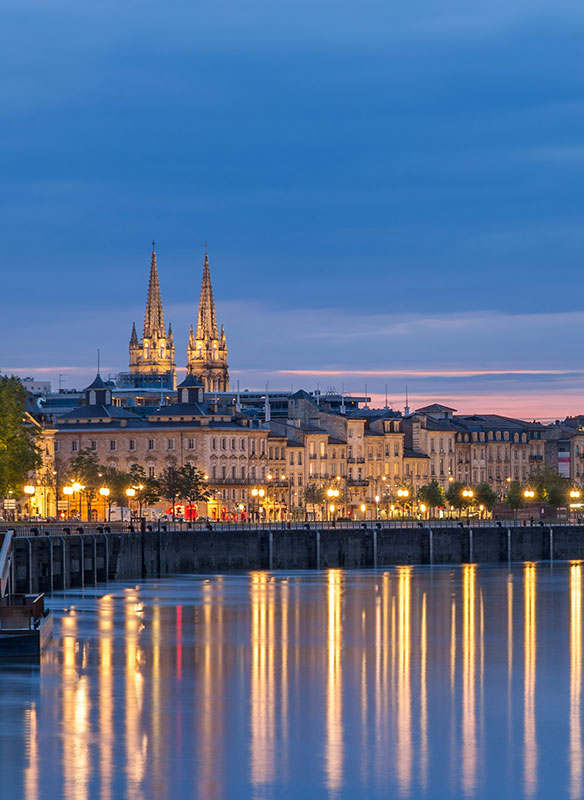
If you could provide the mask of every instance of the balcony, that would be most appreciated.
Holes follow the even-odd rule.
[[[352,478],[348,478],[347,483],[349,487],[364,487],[369,485],[369,481],[366,479]]]
[[[543,455],[542,455],[536,454],[538,455],[529,455],[529,461],[540,462],[538,461],[543,461]]]

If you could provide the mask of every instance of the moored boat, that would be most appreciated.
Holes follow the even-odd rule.
[[[19,594],[8,594],[0,598],[0,660],[13,659],[39,660],[42,652],[52,637],[52,612],[44,607],[44,594],[35,595]]]

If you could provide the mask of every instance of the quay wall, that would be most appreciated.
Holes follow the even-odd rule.
[[[584,526],[557,525],[542,527],[405,527],[337,529],[233,529],[218,531],[169,530],[140,533],[92,533],[60,535],[20,536],[13,540],[12,586],[15,592],[49,592],[94,585],[110,580],[136,580],[162,577],[179,573],[208,573],[271,569],[295,570],[299,569],[360,568],[410,564],[441,565],[445,564],[584,559]]]

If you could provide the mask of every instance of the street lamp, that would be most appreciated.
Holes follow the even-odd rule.
[[[527,490],[524,490],[523,494],[526,499],[533,499],[535,496],[535,491],[530,489],[525,489]]]
[[[70,497],[73,493],[73,489],[72,486],[66,486],[64,487],[63,488],[63,493],[67,498],[67,518],[71,517],[70,516]]]
[[[102,487],[99,489],[99,493],[104,499],[104,521],[105,519],[105,503],[108,507],[108,522],[109,520],[111,507],[107,498],[109,497],[110,493],[110,489],[106,487]]]
[[[29,506],[29,515],[32,515],[32,497],[35,493],[35,487],[31,485],[27,485],[25,486],[24,487],[24,493],[28,496]]]
[[[467,520],[469,516],[469,507],[474,494],[473,490],[469,488],[466,488],[462,490],[462,496],[468,500],[468,502],[466,507],[467,511]]]
[[[327,495],[329,499],[338,498],[340,494],[339,489],[331,487],[327,491]],[[332,502],[329,506],[329,511],[331,514],[334,512],[335,508],[334,504]],[[329,517],[330,519],[330,514]]]
[[[401,499],[402,511],[402,519],[405,512],[405,504],[409,495],[409,489],[400,488],[397,492],[398,497]]]
[[[360,509],[363,515],[363,518],[365,518],[366,506],[365,504],[361,504],[360,507]]]
[[[130,523],[132,519],[132,512],[131,499],[135,496],[136,490],[132,487],[130,487],[125,490],[125,493],[128,499],[128,505],[130,512]],[[175,514],[174,501],[173,502],[173,522],[175,518]]]
[[[72,493],[78,494],[79,517],[80,521],[82,518],[81,495],[81,493],[85,487],[76,480],[72,485]]]

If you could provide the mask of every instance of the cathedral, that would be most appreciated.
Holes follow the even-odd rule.
[[[134,378],[141,378],[146,381],[159,380],[176,389],[175,348],[171,324],[165,328],[156,257],[153,243],[149,283],[142,340],[138,338],[134,322],[129,347],[130,375]],[[205,252],[200,299],[195,333],[191,324],[187,352],[187,374],[196,378],[202,385],[206,393],[229,391],[229,380],[226,339],[223,324],[218,332],[208,256]]]

